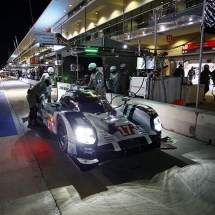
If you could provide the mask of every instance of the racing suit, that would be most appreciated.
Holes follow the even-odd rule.
[[[103,96],[105,96],[104,85],[103,75],[98,69],[97,71],[91,74],[89,84],[88,82],[88,87],[93,90],[94,90],[99,94]]]
[[[106,82],[107,88],[112,92],[116,93],[116,88],[115,88],[117,84],[119,81],[119,73],[115,72],[111,72],[113,73],[110,73],[110,77]]]
[[[41,82],[39,82],[32,87],[34,88],[28,89],[27,94],[27,99],[29,106],[30,111],[29,114],[29,122],[30,124],[34,124],[36,120],[37,116],[38,106],[39,104],[42,100],[43,96],[47,89],[47,84],[43,81]]]
[[[48,102],[51,102],[51,90],[52,86],[54,83],[52,76],[53,75],[49,75],[46,71],[45,74],[44,72],[40,79],[40,81],[43,81],[48,80],[49,84],[47,87],[47,96]]]

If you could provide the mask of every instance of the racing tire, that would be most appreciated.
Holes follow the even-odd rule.
[[[59,118],[58,120],[57,127],[57,138],[59,146],[63,152],[67,152],[68,145],[68,141],[67,130],[65,125],[62,119],[63,118]]]

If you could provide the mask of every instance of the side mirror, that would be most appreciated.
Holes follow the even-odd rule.
[[[128,97],[122,97],[122,99],[120,100],[124,101],[124,104],[126,104],[128,100],[129,102],[130,98]]]
[[[52,102],[51,107],[56,108],[56,111],[57,109],[60,105],[60,103],[55,102],[57,103],[53,103]]]

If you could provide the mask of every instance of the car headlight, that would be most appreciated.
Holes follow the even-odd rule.
[[[157,116],[154,120],[154,122],[155,130],[160,131],[162,130],[162,127],[161,122],[159,117]]]
[[[86,127],[82,126],[78,126],[75,130],[75,135],[78,142],[86,144],[94,144],[96,140],[96,137],[94,132],[93,129]]]

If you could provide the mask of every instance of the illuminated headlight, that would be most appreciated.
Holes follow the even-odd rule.
[[[81,126],[80,126],[76,128],[75,133],[76,138],[78,142],[86,144],[94,144],[96,140],[96,137],[94,132],[93,129]]]
[[[154,120],[154,122],[155,130],[160,131],[162,130],[162,127],[161,122],[159,117],[157,116]]]

